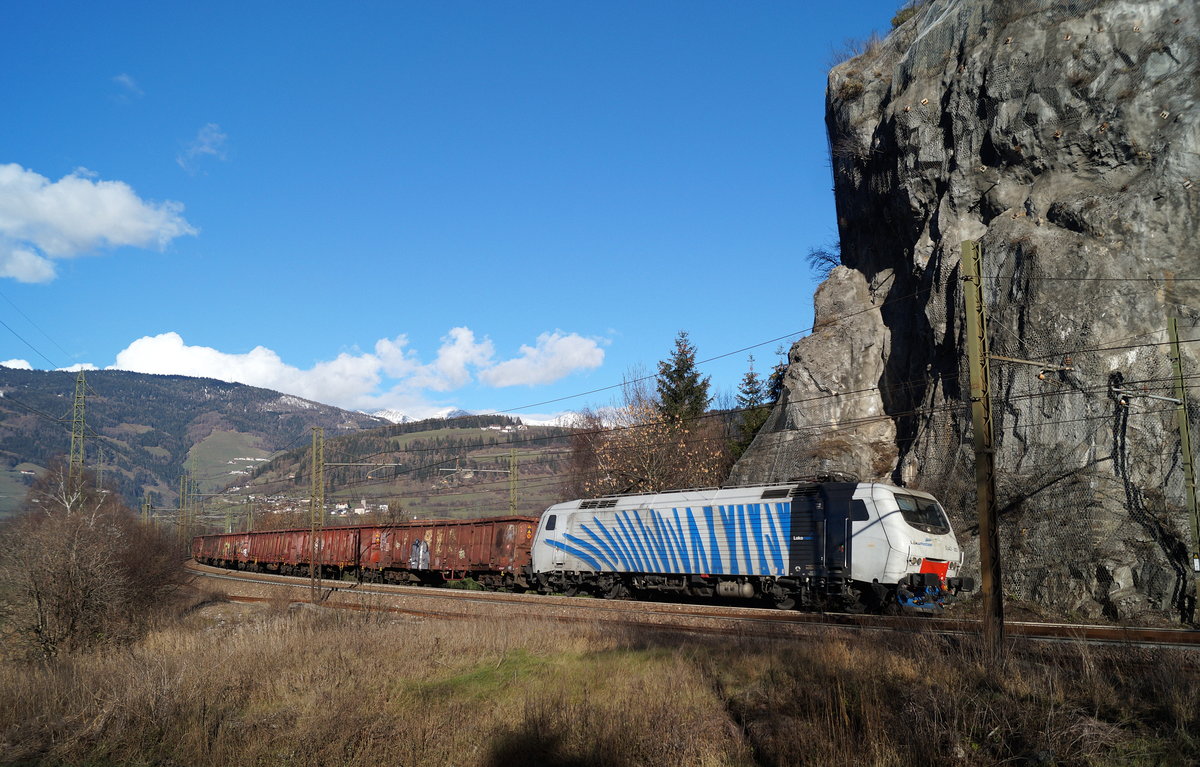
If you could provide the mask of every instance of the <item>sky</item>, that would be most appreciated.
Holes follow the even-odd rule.
[[[753,353],[759,373],[779,361],[776,351],[810,328],[815,282],[804,255],[837,238],[823,110],[827,69],[844,42],[886,29],[900,2],[546,1],[91,3],[50,2],[8,4],[0,63],[0,100],[8,105],[0,133],[0,364],[38,369],[109,369],[212,377],[260,386],[353,410],[395,409],[412,416],[503,411],[533,419],[611,403],[623,378],[653,373],[681,330],[688,333],[716,394],[732,397]]]

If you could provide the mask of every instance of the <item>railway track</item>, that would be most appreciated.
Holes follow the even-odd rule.
[[[186,568],[196,577],[219,582],[231,601],[262,602],[277,600],[282,592],[290,601],[315,602],[329,608],[382,611],[398,615],[454,620],[518,614],[559,622],[597,622],[634,629],[686,632],[700,634],[772,637],[796,637],[836,629],[866,632],[919,632],[959,636],[979,635],[982,623],[973,619],[806,613],[749,607],[613,600],[463,590],[322,580],[316,594],[308,578],[225,570],[188,561]],[[1191,649],[1200,647],[1200,631],[1191,629],[1151,628],[1010,621],[1005,624],[1009,639]]]

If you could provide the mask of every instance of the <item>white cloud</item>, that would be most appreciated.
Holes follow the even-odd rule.
[[[228,138],[217,123],[207,123],[199,129],[196,136],[176,158],[177,165],[190,172],[195,172],[197,161],[204,157],[212,157],[223,161],[227,159],[225,144]]]
[[[561,331],[540,334],[534,347],[521,345],[519,357],[501,363],[480,372],[480,379],[491,386],[501,387],[552,383],[578,370],[594,369],[602,364],[605,354],[596,340],[583,337],[573,333],[564,335]]]
[[[21,359],[12,359],[0,362],[0,367],[4,367],[13,369],[30,370],[34,369],[28,361]]]
[[[52,281],[57,275],[54,263],[29,249],[19,246],[0,235],[0,277],[11,278],[23,283],[43,283]]]
[[[183,205],[172,200],[159,203],[142,201],[128,184],[118,181],[102,181],[89,178],[90,171],[81,168],[55,182],[16,164],[0,164],[0,277],[8,277],[23,282],[50,282],[56,275],[54,260],[73,257],[102,248],[126,246],[163,248],[174,238],[198,233],[182,216]]]
[[[393,339],[380,339],[375,346],[375,354],[380,360],[383,372],[390,377],[396,378],[411,374],[420,364],[415,357],[405,351],[408,341],[406,336],[400,335]]]
[[[378,363],[371,355],[355,356],[343,353],[332,361],[319,363],[307,371],[288,365],[272,350],[259,346],[244,354],[228,354],[209,347],[186,345],[179,333],[170,332],[158,335],[139,338],[118,354],[114,368],[136,372],[206,377],[268,388],[303,397],[333,404],[341,403],[359,392],[372,390],[379,384]]]
[[[141,98],[144,94],[144,92],[133,78],[125,72],[113,77],[112,81],[122,87],[123,92],[119,98],[125,101],[131,96]]]
[[[91,363],[78,363],[65,367],[56,369],[57,371],[62,372],[94,371],[99,369],[97,366]]]
[[[306,370],[285,363],[276,352],[261,346],[240,354],[225,353],[209,347],[188,345],[178,333],[172,332],[137,339],[118,354],[112,368],[152,374],[171,374],[213,378],[262,387],[353,410],[372,412],[384,409],[400,410],[414,418],[442,415],[455,408],[453,402],[432,400],[428,393],[450,392],[468,384],[476,374],[484,384],[496,386],[553,382],[575,370],[598,367],[604,356],[596,341],[558,332],[541,334],[534,347],[522,346],[520,357],[496,364],[494,346],[488,338],[478,339],[468,327],[456,327],[444,337],[433,362],[422,363],[404,335],[377,341],[372,352],[343,352],[330,361],[319,362]]]
[[[438,391],[445,391],[460,388],[471,380],[469,366],[488,367],[495,349],[489,339],[476,343],[473,331],[465,327],[455,327],[443,339],[435,361],[418,369],[415,373],[413,383],[418,388],[426,388]]]

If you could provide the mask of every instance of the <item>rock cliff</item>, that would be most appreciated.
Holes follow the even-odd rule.
[[[1193,591],[1177,427],[1171,384],[1167,316],[1180,317],[1193,433],[1200,435],[1200,247],[1200,21],[1196,2],[932,0],[888,37],[829,73],[827,115],[842,261],[815,294],[816,328],[790,350],[784,395],[730,481],[754,482],[839,471],[927,488],[943,498],[969,551],[978,550],[972,526],[974,489],[964,341],[961,241],[981,241],[992,354],[1041,364],[991,361],[1006,593],[1079,617],[1131,618],[1176,615]]]

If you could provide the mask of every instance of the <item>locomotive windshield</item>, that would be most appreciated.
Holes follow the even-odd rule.
[[[945,534],[950,532],[950,527],[944,512],[935,500],[895,493],[895,497],[905,522],[916,529],[933,534]]]

